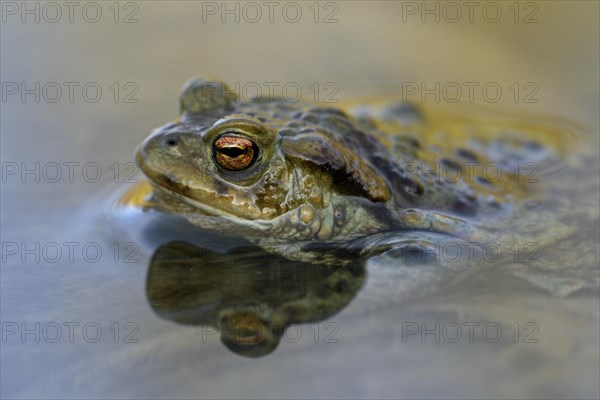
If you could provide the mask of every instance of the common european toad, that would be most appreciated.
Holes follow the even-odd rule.
[[[515,225],[526,227],[525,233],[544,231],[545,226],[558,220],[550,209],[534,215],[530,211],[538,206],[535,187],[541,176],[562,163],[567,135],[561,126],[540,125],[525,119],[487,119],[487,115],[476,117],[422,104],[393,103],[384,105],[334,107],[275,99],[245,102],[234,100],[224,83],[193,79],[185,85],[180,98],[180,117],[157,130],[141,144],[136,153],[136,161],[151,183],[151,193],[145,207],[184,216],[194,224],[206,229],[243,237],[269,251],[293,259],[321,263],[344,263],[359,256],[400,253],[404,255],[432,248],[438,243],[453,239],[480,248],[487,243],[497,244],[498,248],[513,248],[521,237]],[[568,229],[559,226],[551,231],[552,238],[557,241]]]

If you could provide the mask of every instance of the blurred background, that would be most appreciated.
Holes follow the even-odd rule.
[[[324,397],[449,398],[599,397],[599,293],[562,297],[548,294],[500,271],[415,299],[395,297],[393,287],[382,291],[376,272],[368,268],[367,283],[351,304],[332,319],[339,326],[338,343],[323,343],[306,324],[300,341],[282,343],[275,352],[261,359],[245,359],[224,349],[216,335],[201,339],[198,329],[159,318],[148,305],[145,290],[149,250],[140,248],[135,263],[123,263],[124,241],[116,243],[122,253],[115,253],[97,221],[98,211],[105,208],[104,197],[122,184],[131,162],[135,147],[155,128],[176,117],[179,90],[184,82],[195,76],[219,79],[251,96],[258,88],[266,94],[270,84],[279,95],[284,87],[297,88],[306,99],[341,101],[362,96],[388,95],[418,88],[407,100],[439,101],[422,89],[450,84],[464,89],[460,101],[568,118],[582,125],[588,147],[598,149],[600,3],[593,1],[458,2],[351,1],[315,2],[223,2],[181,1],[81,2],[3,2],[0,33],[2,97],[0,116],[2,172],[1,211],[2,236],[1,299],[2,338],[1,391],[2,398],[307,398]],[[471,341],[403,340],[399,325],[427,322],[501,322],[505,339],[494,344],[479,337]],[[73,260],[22,254],[22,249],[53,243],[103,243],[104,258],[93,263],[77,250]],[[529,321],[538,326],[537,343],[515,342],[509,327],[519,324],[520,333]],[[82,339],[81,327],[92,322],[103,328],[100,340]],[[63,336],[53,343],[48,337],[55,323],[61,326]],[[436,90],[440,102],[452,102],[456,95]],[[61,165],[63,176],[54,180],[54,163]],[[72,341],[65,323],[75,323]],[[71,181],[65,162],[75,168]],[[123,341],[132,331],[137,342]]]

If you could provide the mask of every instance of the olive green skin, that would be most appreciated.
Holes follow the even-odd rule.
[[[515,238],[498,228],[514,214],[516,204],[524,202],[529,196],[526,186],[515,182],[509,174],[492,183],[480,179],[481,170],[475,167],[468,176],[450,179],[428,172],[428,166],[457,165],[474,157],[479,161],[495,161],[493,152],[479,154],[473,149],[456,148],[449,138],[466,134],[461,123],[450,124],[443,118],[424,116],[422,110],[413,105],[395,103],[383,109],[377,119],[357,113],[355,117],[341,109],[279,99],[255,102],[235,101],[224,83],[193,79],[184,86],[180,99],[180,117],[157,130],[140,145],[136,154],[136,161],[154,188],[148,207],[184,216],[202,228],[243,237],[270,251],[292,259],[321,262],[378,254],[400,244],[417,240],[432,243],[441,235],[471,242],[499,241],[509,246]],[[233,171],[222,168],[215,160],[213,142],[226,131],[250,139],[260,149],[256,161],[245,170]],[[509,150],[501,146],[500,156],[519,154],[525,144],[511,142]],[[491,149],[493,142],[483,134],[478,146]],[[556,147],[545,153],[546,158],[558,157]],[[444,138],[439,127],[449,130]]]

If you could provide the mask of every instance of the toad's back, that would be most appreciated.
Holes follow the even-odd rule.
[[[207,229],[243,236],[269,249],[292,258],[301,258],[317,244],[360,243],[371,249],[388,248],[390,234],[400,241],[408,235],[413,239],[421,232],[429,239],[439,234],[472,242],[489,240],[514,241],[520,225],[528,234],[557,221],[555,209],[535,210],[543,176],[565,163],[570,131],[567,125],[498,114],[490,114],[483,110],[416,105],[378,100],[368,102],[367,106],[354,103],[333,107],[274,99],[251,102],[235,101],[222,83],[193,80],[186,85],[181,97],[181,118],[160,128],[141,145],[136,159],[153,186],[148,207],[183,215],[196,224]],[[369,239],[386,234],[385,247],[374,245]],[[564,226],[551,231],[559,238],[567,230]],[[299,246],[303,250],[290,255],[289,244]]]

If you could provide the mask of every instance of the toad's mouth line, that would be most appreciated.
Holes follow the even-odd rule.
[[[300,206],[295,207],[282,213],[266,217],[258,206],[249,206],[245,203],[239,205],[233,204],[228,207],[220,207],[218,198],[215,193],[203,191],[201,189],[191,188],[174,180],[167,174],[154,170],[145,163],[139,149],[136,155],[137,164],[153,188],[155,195],[166,209],[176,207],[168,207],[168,203],[177,203],[184,209],[187,214],[198,217],[217,220],[226,220],[239,225],[246,225],[262,231],[267,229],[270,225],[274,224],[277,219],[282,218],[289,214],[297,212]],[[249,212],[245,214],[235,212],[236,208],[245,207]]]
[[[175,184],[172,181],[165,177],[161,179],[155,179],[149,176],[148,179],[157,192],[162,192],[164,196],[169,197],[170,200],[174,200],[182,204],[193,208],[193,213],[202,215],[207,217],[235,219],[236,221],[246,220],[221,208],[211,206],[206,203],[198,201],[190,197],[186,194],[187,190],[181,188],[181,185]]]
[[[139,148],[136,152],[136,162],[140,169],[146,177],[153,188],[154,195],[165,202],[176,202],[185,207],[190,209],[190,213],[201,215],[206,217],[221,218],[227,218],[238,221],[243,220],[238,216],[220,208],[214,207],[202,202],[195,200],[189,196],[190,189],[174,181],[167,176],[152,169],[145,163],[143,157]]]
[[[247,219],[227,211],[196,200],[186,195],[185,191],[178,191],[179,185],[172,185],[170,180],[166,179],[154,179],[153,176],[146,174],[148,180],[153,189],[153,195],[158,197],[160,203],[168,203],[178,205],[184,209],[184,213],[194,217],[215,223],[227,223],[228,225],[241,227],[244,226],[255,231],[267,231],[275,221],[264,219]]]

